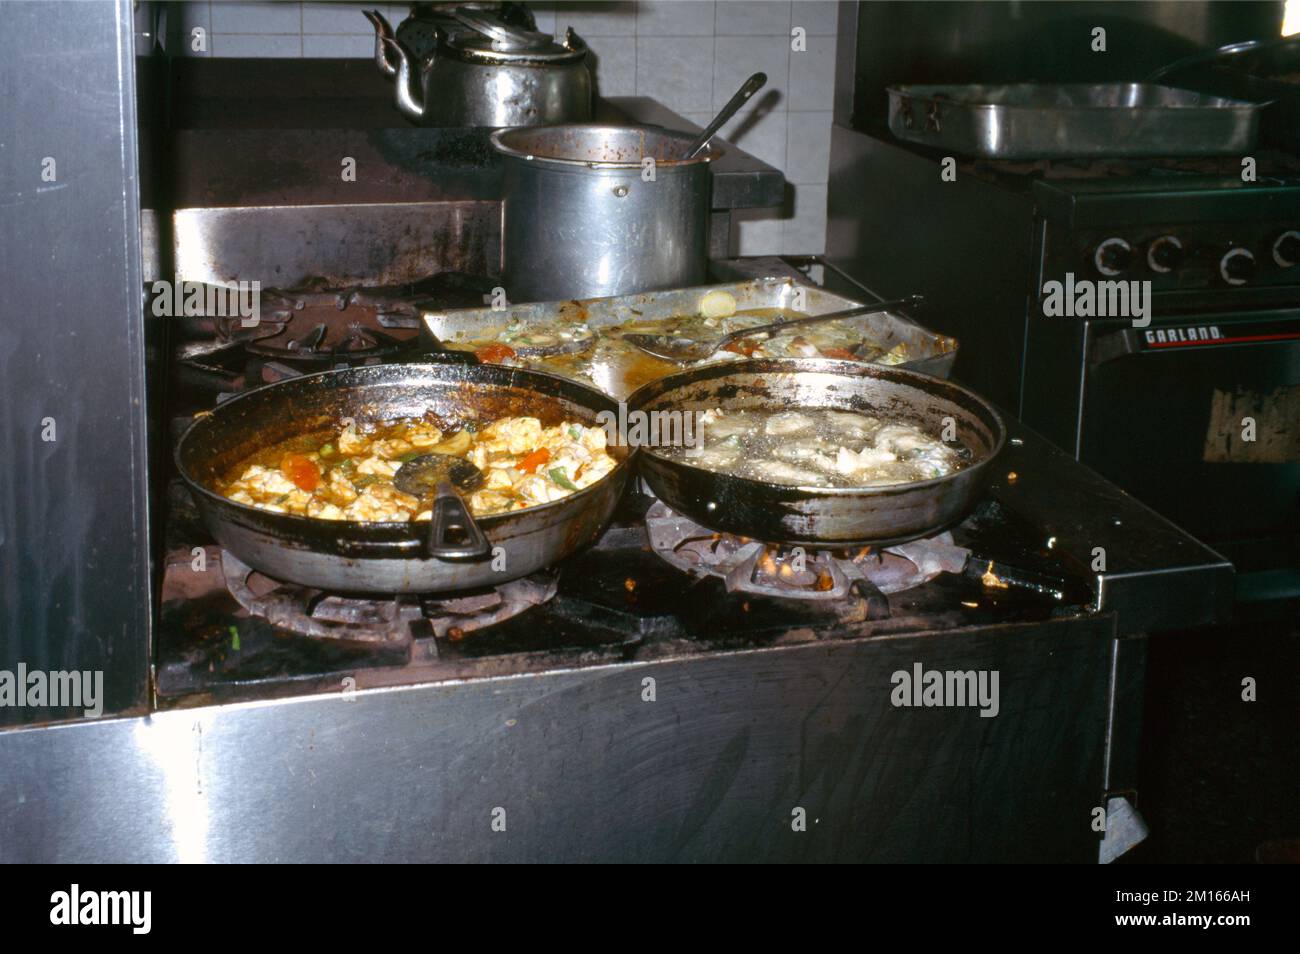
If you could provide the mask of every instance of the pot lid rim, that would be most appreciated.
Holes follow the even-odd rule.
[[[543,127],[529,126],[508,127],[496,130],[489,137],[493,148],[504,156],[542,164],[599,170],[619,170],[640,169],[644,158],[624,160],[595,160],[537,154],[506,142],[511,133],[523,133],[543,128],[548,130],[575,129],[598,129],[650,131],[668,138],[687,144],[695,138],[694,133],[651,125],[583,123],[559,123]],[[716,137],[697,157],[656,160],[656,168],[663,169],[683,168],[707,164],[724,156],[725,149],[718,147]]]

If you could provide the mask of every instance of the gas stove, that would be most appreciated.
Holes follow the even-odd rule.
[[[263,291],[260,320],[255,327],[243,327],[238,317],[205,317],[184,321],[181,334],[184,339],[177,350],[176,376],[178,407],[187,413],[202,409],[213,395],[227,395],[305,373],[391,361],[416,348],[421,307],[432,300],[443,307],[480,305],[497,280],[485,276],[441,271],[410,283],[389,286],[357,285],[333,288],[323,285]]]
[[[639,493],[629,493],[600,540],[542,573],[497,589],[427,597],[362,599],[266,579],[215,546],[179,484],[168,486],[163,507],[161,604],[154,632],[153,703],[175,720],[222,716],[203,730],[204,751],[231,742],[291,762],[294,779],[359,770],[340,783],[368,806],[364,828],[403,831],[413,805],[426,807],[455,838],[395,843],[384,857],[437,858],[474,856],[472,828],[483,784],[500,786],[510,811],[579,812],[585,822],[545,821],[525,852],[528,857],[732,857],[717,833],[749,843],[792,804],[810,804],[838,834],[805,857],[919,857],[909,830],[931,830],[934,858],[1096,858],[1093,833],[1058,822],[1132,788],[1145,631],[1220,617],[1230,601],[1231,568],[1221,559],[1008,416],[1010,436],[986,494],[960,523],[934,539],[881,550],[810,551],[713,534]],[[311,228],[313,259],[276,261],[277,274],[344,276],[321,284],[299,282],[294,299],[315,294],[275,338],[223,347],[176,364],[171,396],[174,429],[224,396],[279,376],[390,357],[342,347],[370,286],[438,268],[465,272],[425,295],[441,308],[479,305],[490,284],[499,208],[426,196],[426,202],[386,208],[380,231],[357,209],[345,247],[333,241],[337,211]],[[896,708],[890,681],[919,669],[1000,675],[1000,717],[987,719],[964,708]],[[248,273],[244,223],[220,209],[186,213],[223,254],[186,275]],[[250,763],[250,773],[226,766],[226,777],[257,804],[301,804],[299,789],[280,790]],[[409,329],[395,299],[360,316],[364,328],[404,341]],[[755,268],[783,275],[784,263],[719,260],[710,265],[718,281]],[[793,269],[795,279],[831,287],[835,271],[818,263]],[[313,211],[285,207],[276,228],[314,222]],[[849,822],[862,804],[885,806],[877,821]],[[424,239],[409,248],[395,239],[403,219]],[[416,247],[442,250],[436,263],[407,253]],[[714,179],[715,202],[730,186],[721,168]],[[772,858],[800,854],[793,843],[772,848]],[[629,813],[605,810],[614,792]],[[953,791],[976,793],[954,811]],[[219,335],[195,334],[201,350]],[[528,794],[507,792],[524,779]]]
[[[437,597],[364,598],[325,593],[267,579],[209,541],[177,486],[164,580],[157,683],[161,702],[183,705],[192,694],[234,696],[302,690],[305,682],[335,689],[346,676],[361,684],[432,680],[644,658],[859,636],[927,631],[1088,615],[1093,595],[1085,576],[1065,566],[1049,546],[993,499],[985,501],[961,525],[932,539],[873,551],[812,552],[728,537],[697,527],[650,498],[635,493],[626,500],[612,525],[594,546],[548,571],[488,590]]]
[[[888,134],[835,126],[827,259],[878,295],[922,292],[931,304],[923,322],[962,341],[953,377],[1016,413],[1026,423],[1232,560],[1238,569],[1239,598],[1278,606],[1300,595],[1300,440],[1295,423],[1300,401],[1300,155],[1263,150],[1247,157],[1017,162],[959,161],[952,183],[940,178],[941,155],[892,140]]]
[[[809,551],[712,532],[674,513],[661,502],[636,492],[628,496],[600,541],[549,571],[486,591],[430,597],[365,598],[325,593],[267,579],[212,543],[181,485],[172,487],[158,640],[157,689],[160,705],[185,706],[211,699],[251,699],[310,691],[335,692],[342,686],[398,685],[522,673],[819,642],[1084,619],[1119,606],[1140,613],[1125,592],[1123,557],[1110,584],[1081,558],[1074,534],[1102,529],[1091,516],[1080,525],[1052,503],[1050,491],[1066,491],[1052,475],[1061,462],[1034,438],[1015,437],[1005,475],[961,524],[932,538],[880,549]],[[1204,604],[1184,602],[1181,585],[1142,595],[1142,613],[1174,619],[1206,611]],[[1186,546],[1171,545],[1154,559],[1182,569],[1171,576],[1147,575],[1153,556],[1147,552],[1142,583],[1174,584],[1182,573],[1197,576]],[[1165,532],[1162,540],[1173,545],[1178,534]]]
[[[545,572],[485,591],[427,596],[368,597],[319,591],[267,578],[212,542],[181,484],[169,487],[156,682],[159,704],[184,707],[212,698],[252,699],[311,691],[334,692],[342,685],[395,685],[521,673],[816,642],[1086,618],[1121,605],[1134,612],[1134,626],[1206,611],[1215,601],[1178,607],[1143,597],[1141,611],[1125,589],[1160,565],[1193,567],[1198,561],[1179,543],[1156,559],[1124,560],[1122,541],[1109,572],[1097,572],[1088,556],[1097,540],[1123,532],[1094,513],[1076,512],[1103,485],[1026,432],[1007,445],[1005,472],[963,522],[933,537],[886,548],[808,549],[737,537],[699,526],[643,492],[629,494],[599,542]],[[330,346],[351,316],[363,316],[371,333],[409,349],[412,303],[477,304],[487,279],[445,275],[400,289],[312,288],[274,295],[275,336],[225,341],[217,327],[219,366],[202,352],[179,363],[174,407],[199,410],[268,378],[390,358],[367,350]],[[720,271],[780,270],[807,282],[835,278],[812,259],[720,263]],[[1081,487],[1077,503],[1058,507],[1054,497],[1070,484]],[[182,413],[172,424],[177,433],[190,418]]]
[[[1085,827],[1060,826],[1061,816],[1115,799],[1133,799],[1146,630],[1220,618],[1230,601],[1231,568],[1221,559],[1013,420],[988,492],[960,523],[929,539],[878,549],[806,550],[712,532],[637,491],[627,494],[600,540],[544,572],[489,590],[428,597],[359,599],[268,580],[213,544],[181,484],[170,487],[153,687],[159,715],[201,719],[210,711],[231,715],[203,731],[204,747],[253,738],[266,757],[290,759],[295,777],[336,771],[360,751],[374,751],[382,764],[345,784],[377,812],[372,823],[389,827],[413,805],[432,805],[440,826],[468,832],[480,802],[456,796],[485,784],[526,784],[527,794],[490,795],[520,811],[595,813],[599,847],[583,848],[567,837],[568,823],[547,824],[526,857],[740,857],[740,848],[672,846],[661,837],[697,804],[711,816],[703,831],[756,831],[791,798],[839,825],[853,812],[846,805],[884,804],[886,819],[819,844],[816,857],[917,857],[916,826],[941,832],[922,855],[937,858],[1096,858],[1097,844]],[[1000,695],[986,702],[989,720],[963,706],[930,708],[919,688],[899,701],[899,679],[933,679],[931,673],[999,679]],[[596,807],[631,790],[639,801],[632,827]],[[296,801],[251,772],[237,783],[259,799]],[[386,857],[443,857],[419,840]],[[399,768],[385,762],[387,752],[404,753]]]

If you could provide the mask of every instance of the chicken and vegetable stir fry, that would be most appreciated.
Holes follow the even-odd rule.
[[[569,420],[547,428],[535,417],[508,417],[486,425],[468,425],[450,434],[424,419],[403,419],[368,428],[348,419],[340,429],[305,435],[276,445],[241,462],[218,490],[229,499],[261,509],[332,520],[399,522],[430,519],[429,503],[398,489],[392,480],[403,463],[425,454],[445,454],[471,461],[485,476],[481,488],[469,495],[466,503],[476,517],[497,514],[558,500],[593,484],[612,472],[618,463],[607,451],[605,429]]]

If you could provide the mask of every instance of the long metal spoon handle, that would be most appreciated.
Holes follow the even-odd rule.
[[[923,295],[913,295],[904,298],[868,304],[845,310],[813,316],[809,316],[742,329],[717,339],[717,347],[720,348],[733,341],[758,333],[783,330],[800,325],[844,319],[904,307],[916,307],[924,301]]]
[[[749,77],[732,98],[687,148],[685,158],[690,159],[700,153],[723,125],[760,89],[767,83],[766,73],[758,72]]]

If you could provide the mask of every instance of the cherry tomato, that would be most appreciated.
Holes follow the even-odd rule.
[[[475,354],[481,362],[490,363],[499,363],[506,359],[515,357],[516,353],[512,348],[502,343],[491,343],[476,350]]]
[[[308,492],[314,491],[319,484],[321,473],[316,463],[301,454],[288,454],[282,459],[280,467],[282,473],[301,490]]]
[[[522,459],[518,465],[518,469],[525,473],[532,474],[542,465],[546,463],[550,457],[550,453],[548,449],[543,447],[534,451]]]
[[[750,339],[742,339],[728,343],[723,349],[747,357],[752,357],[753,353],[759,348],[760,343]]]

